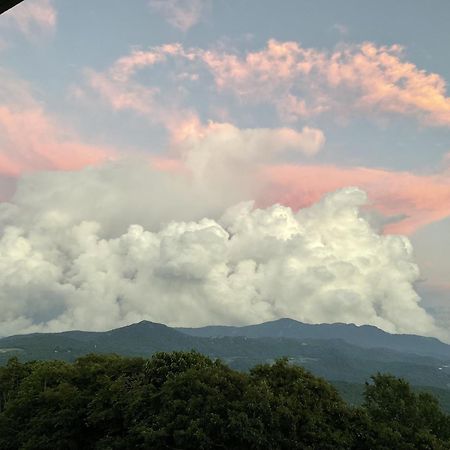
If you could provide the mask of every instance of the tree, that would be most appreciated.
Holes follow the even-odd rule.
[[[347,405],[331,385],[300,367],[291,365],[287,359],[255,367],[248,373],[234,371],[221,362],[194,352],[157,353],[151,359],[127,358],[116,355],[90,355],[80,358],[73,364],[57,361],[20,363],[17,359],[11,359],[6,367],[0,368],[0,448],[5,450],[28,449],[51,450],[169,449],[189,449],[282,450],[286,449],[381,450],[437,450],[450,448],[450,418],[440,410],[437,400],[429,394],[413,392],[406,381],[387,375],[376,375],[366,387],[364,405],[356,409]]]
[[[397,435],[399,441],[396,448],[401,449],[434,449],[450,447],[450,418],[440,410],[438,402],[433,396],[427,393],[414,393],[406,380],[385,374],[378,374],[372,377],[372,383],[366,383],[364,408],[367,412],[374,426],[381,435],[388,435],[391,440]]]
[[[274,448],[305,448],[338,449],[351,448],[352,437],[348,431],[351,417],[351,410],[340,397],[336,390],[327,382],[317,377],[300,367],[290,365],[287,359],[280,359],[275,364],[258,366],[251,370],[250,375],[252,382],[265,387],[271,400],[271,408],[272,414],[270,426],[273,431]]]

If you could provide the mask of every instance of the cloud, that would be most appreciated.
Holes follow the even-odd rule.
[[[104,75],[91,71],[86,71],[86,75],[89,81],[90,86],[98,92],[100,96],[107,100],[112,108],[117,111],[122,110],[132,110],[144,115],[149,115],[157,108],[154,100],[154,94],[157,93],[157,89],[146,88],[137,84],[133,85],[129,84],[125,86],[121,83],[110,79]],[[84,94],[82,90],[78,90],[78,95],[81,96]]]
[[[34,97],[30,86],[5,71],[0,71],[0,81],[2,85],[2,91],[0,95],[0,174],[14,177],[29,171],[56,169],[68,170],[81,168],[91,164],[95,164],[117,156],[115,150],[104,147],[92,145],[82,142],[70,128],[62,125],[46,111]]]
[[[50,0],[28,0],[19,4],[5,13],[2,17],[4,26],[17,29],[26,36],[29,40],[34,41],[55,31],[57,20],[57,13]]]
[[[180,87],[178,81],[173,82],[164,88],[161,85],[160,80],[154,85],[145,84],[139,81],[136,76],[138,72],[147,68],[151,68],[158,64],[166,64],[184,50],[179,44],[170,44],[155,48],[152,52],[144,52],[140,50],[135,50],[129,55],[119,58],[106,72],[98,72],[87,68],[84,72],[86,82],[86,86],[77,86],[74,91],[76,97],[92,105],[96,95],[114,111],[131,111],[148,120],[151,124],[163,126],[171,132],[187,124],[194,124],[200,121],[195,110],[183,104],[183,95],[180,95]],[[165,78],[170,80],[175,78],[169,75]]]
[[[212,82],[219,94],[233,94],[244,104],[254,105],[265,104],[273,105],[283,121],[290,122],[332,112],[342,118],[357,113],[371,117],[379,115],[398,115],[412,117],[427,126],[450,126],[450,99],[447,95],[445,80],[437,74],[426,72],[405,59],[403,48],[399,45],[381,46],[368,42],[357,45],[342,44],[333,52],[303,47],[295,41],[281,42],[271,39],[263,50],[241,54],[220,49],[185,48],[179,44],[172,44],[151,48],[147,51],[134,50],[114,63],[110,69],[98,76],[104,77],[102,85],[91,83],[93,87],[104,93],[102,86],[112,82],[117,90],[116,95],[109,95],[112,106],[124,102],[131,108],[142,110],[148,103],[146,97],[155,92],[153,88],[137,82],[134,76],[138,71],[161,64],[179,63],[168,67],[169,78],[175,79],[185,92],[189,92],[193,82]]]
[[[350,185],[357,185],[369,193],[371,207],[376,209],[386,216],[397,216],[397,220],[386,224],[385,231],[392,233],[411,234],[426,225],[450,215],[450,178],[447,169],[434,174],[422,175],[409,172],[393,171],[363,167],[353,167],[349,168],[333,166],[305,165],[283,165],[269,165],[264,168],[264,177],[268,183],[260,197],[260,204],[269,205],[276,201],[290,206],[295,209],[309,205],[319,200],[321,196],[328,192]]]
[[[248,166],[270,161],[276,157],[290,151],[309,156],[317,154],[325,143],[324,133],[319,129],[305,126],[299,131],[288,127],[274,128],[256,128],[240,129],[231,123],[210,121],[206,124],[202,123],[197,113],[172,99],[172,103],[161,99],[167,94],[154,87],[145,86],[133,79],[135,72],[148,65],[152,66],[165,60],[168,55],[175,55],[183,51],[179,45],[163,47],[153,53],[147,55],[139,50],[128,57],[120,58],[105,74],[87,70],[86,75],[90,86],[116,111],[132,111],[148,120],[151,124],[163,126],[168,132],[172,153],[181,156],[194,171],[199,172],[200,166],[205,165],[207,159],[216,164],[221,164],[225,161],[238,160],[241,164],[245,160]],[[210,158],[214,154],[214,161]]]
[[[326,141],[322,130],[304,126],[300,131],[289,128],[253,128],[241,129],[231,123],[211,121],[204,125],[195,113],[181,109],[174,111],[146,102],[143,94],[136,93],[135,99],[143,105],[139,113],[152,123],[162,124],[169,132],[168,152],[157,158],[148,156],[149,163],[163,171],[182,173],[193,178],[198,185],[210,185],[228,199],[223,205],[255,197],[258,206],[267,206],[279,202],[295,209],[311,205],[326,193],[351,185],[359,186],[369,193],[372,207],[383,214],[382,225],[387,232],[409,234],[432,222],[450,215],[450,187],[448,169],[432,174],[421,174],[363,167],[350,168],[312,164],[310,158],[320,151]],[[0,198],[5,199],[12,195],[11,178],[28,171],[45,170],[73,170],[119,157],[120,153],[114,149],[88,144],[46,112],[33,96],[28,85],[2,71],[0,75],[4,89],[0,94],[0,171],[5,179],[0,185]],[[131,77],[136,64],[124,59],[114,67],[115,78]],[[107,101],[116,101],[117,110],[129,109],[128,97],[113,97]],[[293,155],[304,164],[287,164]],[[173,47],[165,53],[181,51],[179,47]]]
[[[136,92],[135,100],[142,103],[141,115],[166,127],[170,137],[168,153],[156,158],[147,157],[159,170],[181,173],[192,177],[199,186],[210,185],[227,200],[220,208],[243,199],[255,198],[259,206],[267,206],[279,202],[295,209],[311,205],[326,193],[351,185],[359,186],[369,193],[372,207],[383,214],[382,225],[387,232],[410,234],[427,224],[450,215],[450,188],[448,169],[428,175],[361,167],[353,168],[314,165],[308,159],[320,151],[326,141],[322,130],[304,126],[300,131],[289,128],[253,128],[241,129],[230,123],[211,121],[204,125],[195,113],[181,109],[172,113],[145,101],[146,97]],[[40,170],[76,169],[119,157],[119,152],[109,148],[84,143],[77,135],[48,114],[34,98],[30,87],[4,72],[1,76],[4,88],[0,101],[0,171],[6,179],[0,184],[1,198],[6,199],[12,194],[11,179],[25,172]],[[122,60],[114,69],[117,78],[128,78],[136,65],[128,60]],[[128,97],[113,97],[119,110],[129,108]],[[286,164],[292,154],[307,163],[294,165]],[[165,51],[178,52],[178,47]]]
[[[341,322],[369,323],[393,332],[412,332],[446,337],[422,307],[413,286],[419,275],[409,240],[403,236],[380,235],[373,229],[360,210],[367,201],[365,193],[357,188],[347,188],[328,195],[312,206],[296,212],[288,207],[276,205],[263,209],[255,209],[252,202],[244,202],[226,209],[222,197],[206,186],[200,188],[187,179],[153,172],[144,166],[111,163],[105,166],[74,172],[37,173],[23,177],[11,202],[0,204],[0,305],[1,309],[0,328],[3,334],[35,331],[73,329],[105,329],[144,319],[175,325],[190,325],[254,323],[279,317],[290,317],[308,322]]]
[[[304,48],[296,42],[281,42],[272,39],[262,51],[248,53],[243,57],[230,53],[205,52],[203,59],[213,72],[218,89],[233,91],[239,97],[260,102],[273,102],[282,113],[294,101],[305,102],[303,108],[298,109],[298,116],[313,115],[331,109],[348,109],[366,112],[393,113],[415,117],[428,125],[450,126],[450,99],[446,94],[445,80],[437,74],[427,73],[404,59],[403,50],[399,45],[379,46],[369,42],[358,45],[345,45],[331,53],[311,48]]]
[[[424,227],[413,235],[411,239],[414,245],[415,254],[421,265],[421,269],[423,281],[422,286],[435,291],[440,291],[442,297],[446,299],[446,303],[450,312],[450,305],[448,301],[450,293],[450,283],[448,275],[450,272],[450,260],[448,257],[450,250],[450,214],[447,218],[430,224]],[[434,300],[430,294],[430,301]]]
[[[361,167],[351,168],[302,164],[298,155],[313,155],[322,148],[325,139],[322,130],[310,128],[239,129],[231,123],[211,122],[204,124],[190,102],[190,90],[200,81],[204,83],[213,82],[218,94],[232,94],[239,98],[241,107],[265,103],[273,105],[284,122],[290,123],[332,112],[337,119],[356,113],[371,116],[383,114],[398,114],[414,117],[426,125],[450,125],[450,101],[445,92],[445,82],[439,75],[426,73],[405,59],[403,49],[396,45],[388,47],[367,43],[356,45],[342,44],[332,52],[302,47],[299,43],[270,40],[264,49],[243,54],[220,49],[185,48],[180,43],[153,47],[148,50],[134,49],[131,53],[120,58],[105,72],[87,72],[89,96],[94,99],[97,92],[115,111],[132,111],[154,124],[165,127],[169,136],[172,161],[179,159],[198,177],[214,178],[218,184],[254,186],[257,178],[258,188],[246,188],[251,198],[256,197],[258,204],[266,206],[274,202],[281,202],[296,208],[306,206],[318,200],[324,193],[350,185],[359,185],[369,193],[373,207],[383,214],[382,224],[387,232],[411,234],[427,224],[448,216],[450,202],[448,169],[429,174]],[[297,165],[287,165],[286,133],[297,136]],[[163,66],[170,83],[166,86],[157,84],[159,66]],[[284,145],[283,151],[276,151],[277,141]],[[139,76],[144,70],[147,83]],[[283,139],[279,139],[281,129],[285,130]],[[219,95],[216,104],[223,100]],[[218,167],[224,167],[222,174]]]
[[[229,189],[230,185],[239,186],[239,190],[255,196],[260,183],[256,181],[262,166],[276,161],[280,161],[290,153],[311,156],[318,153],[326,140],[321,130],[306,127],[300,132],[287,128],[277,128],[273,129],[263,128],[240,129],[231,124],[210,122],[207,126],[199,125],[185,129],[181,127],[181,138],[173,140],[176,153],[180,155],[186,167],[199,182],[214,185],[221,185],[223,190]]]
[[[340,23],[336,23],[330,28],[333,30],[337,32],[341,35],[344,36],[349,34],[349,30],[347,26]]]
[[[185,32],[200,22],[205,11],[209,6],[209,0],[150,0],[149,4],[151,8],[162,15],[170,25],[184,32]]]

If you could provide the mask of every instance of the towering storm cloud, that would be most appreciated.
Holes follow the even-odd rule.
[[[101,330],[145,319],[173,325],[196,326],[211,324],[248,324],[287,316],[306,322],[348,322],[373,324],[391,332],[411,332],[448,338],[421,306],[413,285],[420,277],[409,240],[403,236],[380,235],[360,211],[367,200],[365,193],[357,188],[348,188],[329,194],[316,204],[298,211],[277,204],[260,210],[251,202],[241,202],[231,206],[235,199],[210,194],[205,186],[197,186],[181,176],[157,173],[146,167],[120,163],[113,164],[71,172],[38,173],[22,179],[15,195],[9,203],[0,204],[0,326],[3,335],[22,332],[63,330],[76,328]]]

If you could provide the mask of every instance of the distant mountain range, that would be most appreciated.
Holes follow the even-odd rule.
[[[208,326],[200,328],[176,328],[182,332],[193,336],[206,337],[241,336],[254,338],[267,337],[328,340],[340,339],[352,345],[365,348],[382,348],[445,359],[450,359],[450,345],[445,344],[435,338],[406,334],[390,334],[374,326],[366,325],[359,326],[352,324],[337,323],[329,324],[307,324],[291,319],[286,318],[260,324],[240,327],[226,326]]]
[[[311,325],[288,319],[281,320],[243,327],[212,326],[200,328],[171,328],[164,325],[145,321],[132,325],[104,332],[71,331],[59,333],[43,333],[13,336],[0,339],[0,365],[5,364],[11,356],[17,356],[22,360],[43,360],[56,359],[70,361],[88,353],[115,353],[131,356],[149,356],[158,351],[187,350],[194,349],[211,357],[221,359],[235,369],[246,370],[259,363],[269,363],[282,356],[287,356],[292,361],[333,382],[347,399],[354,401],[361,395],[362,385],[373,373],[388,372],[408,379],[412,385],[425,387],[438,395],[446,409],[450,409],[450,346],[432,338],[410,335],[396,335],[387,333],[373,326],[356,326],[352,324],[327,324]]]

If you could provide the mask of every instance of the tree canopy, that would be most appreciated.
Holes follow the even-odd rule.
[[[283,358],[270,365],[258,365],[248,373],[234,371],[218,360],[214,361],[196,352],[156,353],[151,359],[121,357],[116,355],[87,355],[72,363],[57,361],[39,361],[22,363],[12,358],[5,367],[0,367],[0,449],[34,449],[214,449],[334,449],[450,449],[450,418],[440,410],[437,400],[429,394],[413,392],[407,382],[389,375],[376,374],[366,386],[364,405],[353,407],[345,403],[330,384]]]

